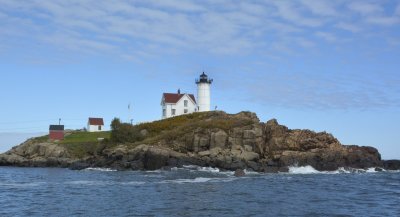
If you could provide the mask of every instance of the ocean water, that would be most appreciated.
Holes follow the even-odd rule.
[[[247,177],[234,177],[232,172],[224,172],[214,168],[205,168],[193,166],[188,166],[184,168],[177,168],[149,172],[139,171],[115,171],[108,169],[92,168],[80,171],[56,168],[28,168],[0,167],[0,216],[188,216],[400,216],[400,172],[394,171],[376,172],[372,170],[350,172],[342,169],[334,172],[321,173],[310,167],[291,167],[289,173],[271,174],[260,174],[247,171]]]

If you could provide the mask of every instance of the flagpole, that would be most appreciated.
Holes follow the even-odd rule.
[[[131,124],[131,126],[133,122],[131,110],[131,103],[129,103],[128,106],[128,120],[129,120]]]

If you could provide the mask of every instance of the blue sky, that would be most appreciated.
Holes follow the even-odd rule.
[[[333,1],[308,0],[290,1],[256,1],[213,0],[185,1],[172,0],[102,1],[88,0],[54,1],[32,0],[28,1],[0,0],[0,131],[0,153],[32,133],[46,132],[49,124],[58,123],[58,117],[69,128],[82,128],[89,116],[104,117],[107,123],[115,116],[127,121],[132,117],[137,122],[155,120],[161,117],[160,100],[162,92],[175,92],[179,87],[183,92],[196,93],[195,80],[203,70],[215,80],[212,87],[212,105],[231,113],[247,110],[256,112],[263,122],[275,117],[290,128],[306,128],[316,131],[328,131],[345,144],[370,145],[378,148],[384,158],[400,158],[400,135],[399,131],[400,115],[400,1],[387,0]],[[130,102],[134,111],[130,115],[127,107]]]

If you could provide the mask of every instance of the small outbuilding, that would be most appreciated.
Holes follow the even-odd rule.
[[[64,125],[50,125],[49,128],[49,139],[52,140],[63,140],[64,138]]]
[[[104,123],[103,118],[95,118],[89,117],[87,127],[87,131],[90,132],[98,132],[103,131],[104,127]]]

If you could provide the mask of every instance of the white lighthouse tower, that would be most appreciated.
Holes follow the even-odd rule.
[[[198,93],[197,91],[198,111],[201,112],[206,111],[210,111],[210,88],[211,84],[213,81],[212,79],[208,79],[208,77],[204,72],[200,75],[200,79],[196,79],[197,89]]]

